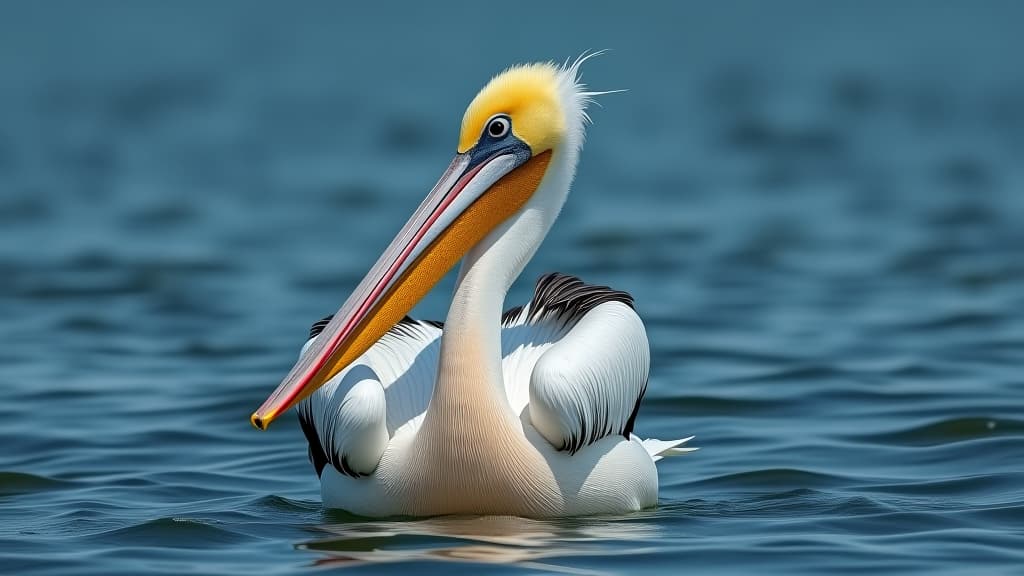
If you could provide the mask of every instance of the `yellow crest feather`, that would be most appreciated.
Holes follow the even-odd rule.
[[[466,110],[463,120],[458,149],[460,153],[466,152],[476,144],[483,132],[486,122],[496,114],[506,114],[512,119],[512,132],[530,147],[534,155],[554,148],[561,140],[565,132],[565,119],[559,99],[559,68],[549,63],[539,63],[513,67],[493,78],[477,95]]]

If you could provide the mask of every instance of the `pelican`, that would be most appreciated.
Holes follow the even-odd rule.
[[[690,438],[668,441],[638,438],[632,431],[648,380],[650,352],[645,330],[629,294],[556,273],[541,277],[528,304],[502,312],[505,296],[548,232],[567,197],[590,118],[585,109],[599,93],[586,91],[579,68],[593,53],[568,64],[539,63],[512,67],[493,78],[472,101],[464,115],[456,156],[433,189],[338,311],[314,325],[294,367],[250,419],[261,430],[290,408],[296,407],[326,506],[370,517],[463,514],[508,515],[538,518],[629,512],[656,506],[658,493],[657,460],[693,449],[682,447]],[[457,285],[445,322],[412,320],[406,314],[461,259]]]

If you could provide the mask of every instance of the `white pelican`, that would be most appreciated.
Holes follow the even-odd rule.
[[[645,329],[628,294],[557,273],[540,278],[531,302],[502,313],[505,295],[553,224],[568,194],[589,118],[585,109],[597,93],[587,92],[578,75],[586,54],[570,65],[534,64],[514,67],[493,78],[471,102],[463,119],[457,154],[443,176],[338,312],[314,326],[295,366],[250,420],[261,429],[296,404],[326,506],[366,516],[484,514],[551,517],[634,511],[657,504],[658,481],[655,463],[661,456],[686,452],[682,441],[641,440],[631,433],[648,380],[649,350]],[[463,264],[445,323],[411,320],[405,314],[461,259]]]

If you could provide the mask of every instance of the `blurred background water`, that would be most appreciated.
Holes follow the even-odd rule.
[[[552,3],[525,1],[492,5],[478,2],[375,5],[317,2],[8,2],[0,5],[0,554],[0,572],[14,574],[290,574],[321,566],[376,572],[564,573],[1019,573],[1024,563],[1024,163],[1024,76],[1020,64],[1024,5],[1014,2],[897,2]],[[629,89],[600,99],[574,190],[559,222],[513,292],[509,304],[525,302],[539,273],[559,270],[633,293],[650,332],[654,370],[637,429],[644,436],[697,435],[702,451],[658,464],[663,484],[659,509],[622,517],[543,522],[501,518],[370,521],[324,510],[298,425],[288,417],[266,434],[251,429],[246,419],[290,366],[311,322],[335,310],[448,163],[464,106],[490,76],[513,62],[569,58],[598,47],[614,51],[587,64],[584,77],[595,89]],[[450,277],[416,309],[420,317],[444,318]]]

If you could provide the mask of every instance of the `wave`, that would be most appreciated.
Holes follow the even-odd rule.
[[[932,446],[981,439],[1009,436],[1024,436],[1024,421],[1005,418],[983,417],[958,417],[944,419],[924,424],[877,434],[858,436],[855,439],[867,442],[892,445],[911,446]]]
[[[176,548],[220,548],[226,544],[238,543],[251,540],[250,536],[216,525],[212,522],[203,520],[177,517],[163,517],[130,526],[89,535],[87,539],[108,544],[116,544],[120,546],[146,546]]]
[[[40,492],[63,489],[72,486],[74,483],[67,481],[44,476],[18,472],[0,472],[0,497],[11,495]]]
[[[848,484],[850,480],[842,476],[792,468],[770,468],[764,469],[726,474],[685,483],[683,485],[694,486],[713,487],[721,489],[750,488],[765,490],[786,490],[816,488],[825,488]]]

